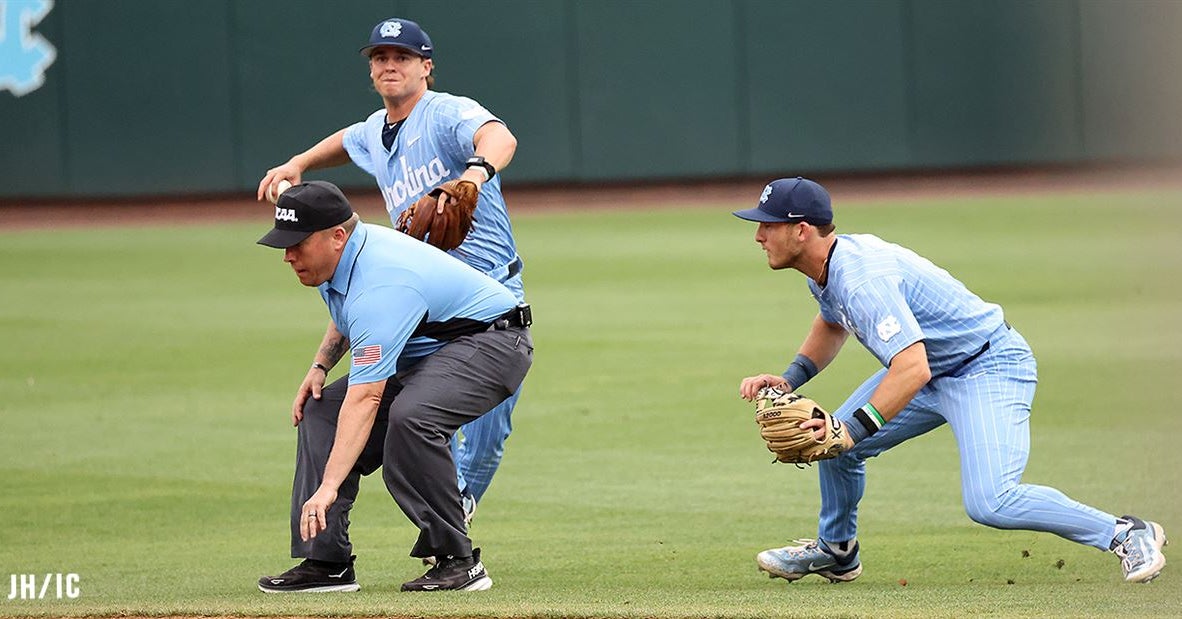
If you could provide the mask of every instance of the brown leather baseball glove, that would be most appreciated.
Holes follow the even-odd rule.
[[[409,207],[400,215],[395,226],[398,230],[441,249],[445,251],[453,249],[461,244],[473,226],[475,210],[479,192],[477,186],[472,182],[458,179],[445,182],[432,190]],[[442,194],[450,196],[443,213],[437,213],[438,197]]]
[[[833,458],[853,447],[853,442],[841,421],[835,418],[823,409],[814,401],[798,394],[784,391],[777,387],[766,387],[757,394],[755,422],[760,426],[761,437],[766,441],[768,450],[774,453],[778,462],[797,464],[808,464],[815,461]],[[811,419],[820,419],[824,421],[824,439],[817,440],[814,430],[799,428],[800,424]]]

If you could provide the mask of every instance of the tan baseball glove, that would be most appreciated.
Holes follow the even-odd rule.
[[[398,230],[446,251],[459,246],[472,228],[479,190],[473,182],[462,180],[451,180],[440,185],[406,209],[399,217],[395,226]],[[442,214],[437,212],[438,196],[446,193],[450,198]]]
[[[760,434],[767,444],[768,449],[776,455],[776,461],[795,464],[805,464],[836,457],[853,447],[853,443],[843,423],[824,410],[814,401],[798,394],[784,391],[777,387],[766,387],[757,394],[755,422],[760,426]],[[824,438],[818,440],[814,430],[799,428],[800,424],[811,419],[820,419],[824,421]]]

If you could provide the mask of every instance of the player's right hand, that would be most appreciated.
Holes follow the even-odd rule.
[[[292,418],[293,426],[298,426],[303,417],[303,407],[309,397],[316,400],[320,400],[323,388],[326,378],[325,372],[314,367],[309,370],[300,386],[293,403],[292,410]]]
[[[740,387],[740,396],[744,399],[750,401],[754,400],[760,390],[766,387],[785,385],[787,384],[784,378],[778,375],[764,374],[744,378],[741,382]]]
[[[263,201],[270,192],[272,196],[277,189],[278,181],[287,180],[293,185],[297,185],[301,183],[302,168],[289,161],[282,165],[269,169],[259,184],[256,197],[258,201]]]

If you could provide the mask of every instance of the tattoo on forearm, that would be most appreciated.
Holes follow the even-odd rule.
[[[348,341],[343,335],[339,335],[335,340],[327,342],[321,347],[319,352],[325,359],[329,361],[329,365],[335,365],[341,359],[348,348]]]

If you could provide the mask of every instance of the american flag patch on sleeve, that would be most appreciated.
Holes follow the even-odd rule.
[[[382,357],[381,345],[368,345],[353,350],[352,366],[364,366],[373,365],[381,361]]]

